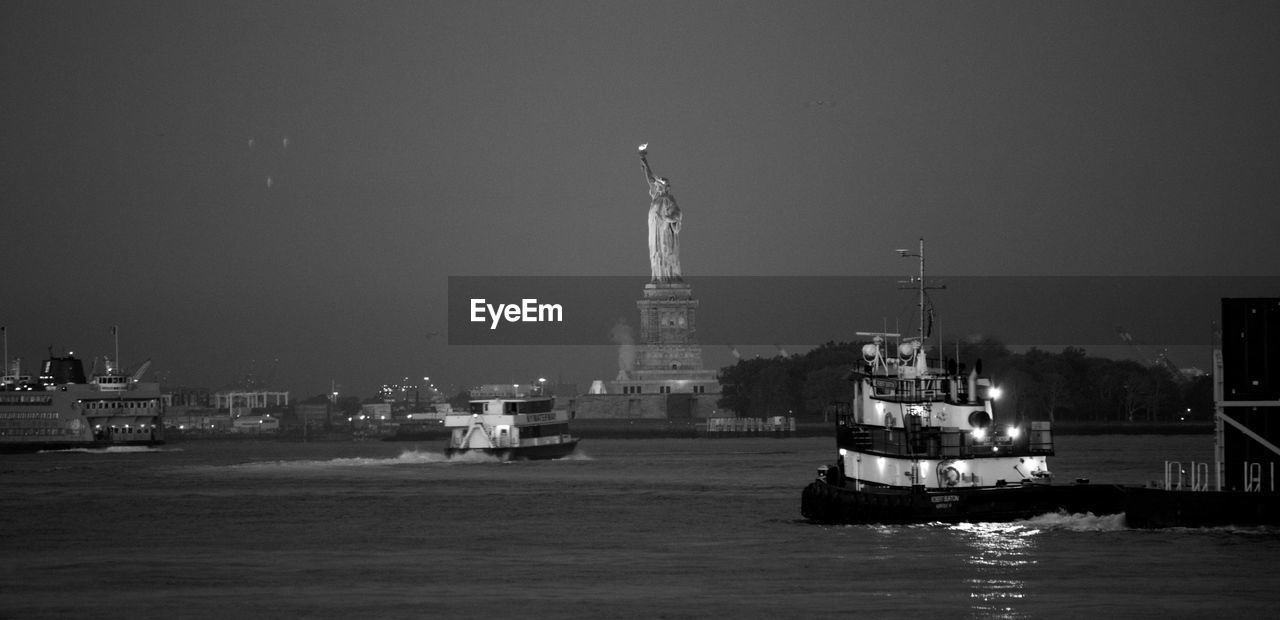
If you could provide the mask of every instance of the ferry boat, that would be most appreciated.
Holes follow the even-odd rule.
[[[12,453],[122,446],[152,446],[164,443],[164,400],[157,383],[140,381],[149,363],[131,374],[125,374],[108,361],[104,372],[87,379],[82,361],[73,355],[56,356],[51,353],[36,380],[21,374],[18,364],[8,365],[8,371],[0,382],[0,453]]]
[[[975,367],[967,373],[957,362],[944,369],[926,354],[923,239],[919,255],[921,335],[903,340],[899,334],[858,332],[872,339],[862,349],[864,363],[849,374],[855,386],[852,402],[837,413],[835,463],[819,467],[817,478],[802,491],[801,512],[807,520],[825,523],[910,523],[1018,520],[1052,512],[1111,514],[1124,512],[1125,491],[1115,485],[1091,485],[1082,480],[1067,484],[1055,484],[1047,459],[1055,454],[1050,422],[1007,420],[998,411],[999,389]]]
[[[569,455],[576,449],[579,439],[570,435],[569,424],[572,414],[564,410],[556,410],[553,396],[534,395],[483,399],[469,401],[470,412],[445,415],[444,424],[450,435],[446,449],[447,456],[475,453],[493,455],[505,461],[516,460],[554,459]]]

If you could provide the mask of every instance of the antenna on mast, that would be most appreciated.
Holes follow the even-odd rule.
[[[113,359],[116,368],[121,368],[122,366],[119,357],[119,348],[118,327],[117,325],[113,325],[110,330],[114,340],[114,349],[115,355]],[[109,370],[109,372],[113,372],[113,370]]]
[[[922,347],[927,336],[926,329],[926,290],[938,290],[947,288],[942,284],[930,285],[926,284],[925,276],[924,239],[922,236],[919,240],[919,252],[913,253],[907,249],[900,249],[894,250],[902,257],[918,257],[918,276],[905,281],[900,281],[899,284],[912,285],[900,287],[904,289],[909,288],[914,288],[918,291],[919,333],[919,339]]]

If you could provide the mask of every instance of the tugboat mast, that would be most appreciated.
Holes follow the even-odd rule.
[[[919,344],[922,349],[927,336],[925,327],[926,313],[925,289],[946,289],[945,285],[931,286],[926,286],[925,279],[924,237],[919,237],[919,250],[915,254],[906,249],[896,249],[901,257],[918,257],[918,275],[914,278],[918,295],[918,321]],[[905,284],[911,284],[910,280]]]
[[[918,301],[919,321],[918,328],[922,348],[927,335],[925,331],[925,288],[924,277],[925,271],[924,240],[922,236],[919,240],[919,252],[917,256],[919,257],[918,292]]]
[[[906,249],[896,249],[901,257],[918,257],[918,275],[914,280],[917,285],[918,295],[918,309],[919,319],[918,330],[920,343],[922,347],[926,336],[924,323],[925,317],[925,294],[924,277],[925,269],[924,246],[924,240],[922,236],[919,240],[919,249],[917,253],[912,253]],[[910,280],[905,284],[911,284]]]

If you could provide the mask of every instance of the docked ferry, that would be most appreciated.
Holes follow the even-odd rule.
[[[109,362],[105,364],[105,371],[86,378],[83,362],[73,355],[51,356],[42,365],[41,374],[34,380],[11,365],[0,383],[0,453],[8,453],[122,446],[152,446],[164,443],[164,402],[158,383],[140,381],[143,369],[132,374],[122,372]]]
[[[514,460],[554,459],[569,455],[576,449],[579,439],[571,435],[569,429],[571,413],[556,409],[554,397],[548,396],[521,397],[469,400],[470,412],[445,415],[444,423],[450,434],[446,450],[447,456],[475,453],[495,456],[505,461]]]
[[[863,363],[849,373],[855,396],[837,415],[835,462],[818,468],[818,477],[802,491],[801,512],[807,520],[826,523],[910,523],[1017,520],[1054,512],[1112,514],[1124,512],[1125,490],[1113,485],[1091,485],[1084,481],[1056,485],[1047,459],[1055,454],[1050,422],[1007,419],[998,413],[999,388],[975,366],[968,372],[954,361],[945,369],[928,356],[924,330],[918,337],[903,339],[900,334],[859,332],[871,340],[862,347]],[[923,262],[921,257],[920,291],[921,325],[925,325]]]

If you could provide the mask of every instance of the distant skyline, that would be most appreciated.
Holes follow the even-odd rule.
[[[644,222],[649,201],[635,146],[647,141],[655,174],[669,177],[684,214],[680,259],[687,280],[719,276],[909,276],[915,268],[892,251],[927,238],[931,274],[941,276],[1276,276],[1280,262],[1280,5],[1268,2],[847,2],[623,3],[577,2],[17,2],[0,4],[0,197],[5,202],[0,248],[5,274],[0,313],[12,355],[34,369],[50,346],[89,357],[112,353],[111,326],[118,325],[124,366],[154,360],[150,372],[180,385],[220,387],[252,369],[302,398],[339,386],[365,397],[383,383],[425,375],[444,388],[548,378],[580,384],[617,374],[613,348],[449,346],[445,305],[449,276],[635,276],[640,287],[649,275]],[[1088,300],[1063,299],[1061,313],[1089,313]],[[730,363],[729,352],[708,348],[707,364]],[[832,341],[855,337],[832,325]]]

